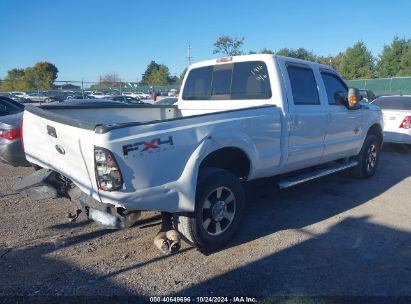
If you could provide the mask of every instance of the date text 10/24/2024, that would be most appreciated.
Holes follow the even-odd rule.
[[[257,302],[256,298],[252,297],[245,297],[241,296],[235,297],[212,297],[206,296],[188,297],[150,297],[150,302],[155,303],[253,303]]]

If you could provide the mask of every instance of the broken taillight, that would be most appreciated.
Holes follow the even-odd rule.
[[[399,128],[410,129],[411,127],[411,116],[406,116],[399,127]]]
[[[0,129],[0,138],[3,138],[7,140],[13,140],[17,139],[21,137],[20,130],[18,129]]]
[[[112,191],[117,190],[122,188],[123,182],[122,176],[113,154],[109,150],[99,147],[95,147],[94,151],[96,174],[96,178],[99,189],[106,191]]]

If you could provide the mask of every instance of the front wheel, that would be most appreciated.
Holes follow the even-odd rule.
[[[368,134],[364,142],[363,146],[360,152],[356,158],[358,160],[358,164],[353,170],[353,175],[357,178],[365,179],[371,177],[375,174],[379,162],[381,143],[375,135]]]
[[[245,201],[245,197],[243,188],[237,176],[228,171],[214,168],[205,168],[200,172],[198,181],[194,213],[178,214],[174,214],[174,223],[177,230],[182,234],[185,239],[198,248],[202,250],[214,250],[224,245],[231,239],[238,228],[244,211]]]

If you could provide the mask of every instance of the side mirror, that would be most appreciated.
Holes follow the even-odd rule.
[[[362,99],[359,90],[356,88],[349,88],[348,93],[348,109],[353,110],[358,109],[360,108],[359,101]]]

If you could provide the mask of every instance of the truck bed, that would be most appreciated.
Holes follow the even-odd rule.
[[[180,117],[182,116],[181,112],[176,106],[160,105],[99,105],[99,107],[87,105],[75,105],[75,106],[60,104],[62,105],[47,105],[37,107],[30,105],[26,108],[27,111],[44,118],[58,122],[62,122],[72,126],[76,126],[87,129],[94,130],[97,125],[110,125],[122,123],[156,121]]]

